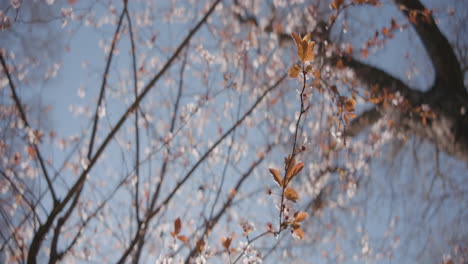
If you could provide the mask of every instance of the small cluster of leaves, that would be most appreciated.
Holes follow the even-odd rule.
[[[404,29],[408,27],[408,24],[400,26],[395,20],[396,19],[392,18],[391,23],[389,27],[382,27],[381,32],[377,30],[372,38],[366,42],[365,46],[361,49],[361,53],[362,57],[367,58],[369,55],[369,49],[372,47],[381,45],[385,44],[388,39],[390,39],[394,38],[395,34],[395,32],[399,29]],[[381,38],[379,37],[382,36]]]
[[[427,105],[423,105],[415,107],[410,104],[408,100],[402,97],[399,99],[395,93],[391,93],[387,88],[381,89],[383,90],[379,95],[380,86],[378,84],[371,86],[371,92],[365,92],[365,96],[369,102],[374,104],[379,105],[384,109],[388,108],[388,104],[397,99],[397,105],[400,110],[404,112],[410,111],[420,116],[421,117],[421,121],[423,125],[427,125],[427,120],[431,120],[436,118],[435,113]]]
[[[232,234],[226,237],[222,237],[221,240],[221,244],[225,251],[229,253],[234,252],[238,251],[237,250],[236,248],[231,248],[232,241],[234,237],[234,235]]]
[[[289,156],[285,159],[285,169],[284,178],[278,170],[273,168],[268,168],[274,180],[282,190],[282,201],[283,197],[292,202],[296,203],[299,198],[297,191],[294,188],[290,187],[290,184],[295,177],[300,173],[304,166],[304,163],[296,163],[295,157]],[[281,229],[284,229],[288,227],[292,227],[292,232],[301,239],[305,238],[304,237],[304,233],[301,227],[300,223],[307,218],[307,212],[299,211],[294,214],[294,219],[290,220],[285,217],[281,221]],[[283,210],[284,206],[285,205],[281,204],[280,210]]]
[[[313,60],[315,56],[313,51],[315,42],[310,40],[311,36],[310,33],[302,37],[298,34],[292,33],[292,36],[295,42],[297,49],[297,53],[302,65],[297,64],[291,67],[288,71],[288,73],[291,78],[295,78],[302,72],[304,75],[309,74],[313,74],[314,80],[313,85],[319,85],[321,75],[320,70],[314,70],[314,67],[310,64]],[[349,124],[350,120],[356,117],[355,110],[355,106],[356,102],[354,98],[348,98],[340,95],[335,85],[329,88],[337,98],[336,103],[338,110],[337,116],[345,125]],[[337,68],[344,68],[343,60],[339,60],[337,64]]]
[[[408,17],[409,21],[414,24],[417,24],[419,20],[420,21],[421,21],[428,24],[432,23],[433,19],[432,20],[432,15],[433,11],[429,9],[425,8],[424,10],[414,10],[416,9],[409,10]]]
[[[188,237],[183,235],[179,235],[181,231],[182,227],[182,223],[180,218],[177,218],[174,222],[174,231],[172,231],[170,232],[171,236],[180,240],[185,243],[187,243],[189,242]]]
[[[372,104],[381,105],[382,109],[386,109],[388,105],[388,103],[395,99],[395,95],[394,93],[390,93],[388,89],[383,89],[383,92],[379,93],[380,86],[377,84],[371,87],[371,92],[365,91],[365,96],[369,102],[374,103]]]
[[[180,234],[182,227],[182,222],[180,218],[177,218],[174,222],[174,231],[171,231],[170,233],[173,238],[181,241],[187,245],[189,244],[189,239],[187,236],[181,235]],[[206,243],[207,242],[203,239],[201,239],[197,241],[195,245],[195,249],[198,254],[202,252],[205,247]]]
[[[307,73],[311,73],[313,68],[310,64],[305,68],[306,63],[312,62],[315,57],[314,48],[315,42],[310,40],[311,36],[310,32],[302,38],[299,34],[292,33],[292,36],[295,42],[297,49],[297,54],[302,64],[302,67],[297,64],[291,67],[288,71],[289,76],[292,78],[296,78],[301,72],[301,71],[305,71]]]
[[[432,120],[436,118],[436,114],[430,109],[428,105],[422,105],[413,109],[413,112],[418,113],[421,118],[422,123],[424,126],[427,125],[427,121],[428,119]]]
[[[331,9],[336,11],[336,14],[333,14],[330,18],[329,26],[330,24],[330,26],[334,24],[340,12],[344,9],[349,6],[364,5],[366,4],[376,6],[381,6],[381,4],[379,0],[352,0],[345,4],[345,0],[332,0],[329,6],[330,6]]]

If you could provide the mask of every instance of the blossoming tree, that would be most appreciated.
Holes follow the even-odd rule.
[[[465,263],[468,257],[466,219],[468,152],[468,96],[465,83],[467,66],[466,4],[461,1],[379,0],[253,0],[153,1],[103,0],[33,1],[13,0],[0,3],[0,136],[0,261],[7,263],[279,263],[364,263],[399,262]]]

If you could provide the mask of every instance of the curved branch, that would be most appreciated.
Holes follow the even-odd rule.
[[[408,17],[421,40],[432,62],[436,75],[436,82],[433,88],[445,91],[449,91],[455,94],[465,95],[466,97],[467,92],[464,86],[464,80],[460,65],[453,49],[450,43],[440,30],[434,20],[430,11],[418,0],[395,0],[395,2],[406,16]]]
[[[355,58],[348,56],[344,56],[336,55],[329,59],[328,63],[332,66],[336,65],[339,60],[342,61],[344,66],[352,69],[355,74],[355,78],[357,79],[368,88],[374,85],[378,84],[380,88],[384,88],[393,93],[398,92],[407,99],[414,105],[420,104],[423,93],[408,86],[402,81],[396,77],[375,66],[359,61]]]

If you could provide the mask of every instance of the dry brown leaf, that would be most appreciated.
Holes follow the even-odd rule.
[[[291,168],[290,171],[288,168],[288,172],[286,176],[285,185],[288,185],[297,174],[303,169],[304,165],[304,163],[298,163],[298,164]]]
[[[292,66],[288,71],[288,75],[292,78],[296,78],[299,74],[301,72],[301,68],[300,66],[296,64],[297,65]]]
[[[295,216],[295,220],[296,222],[300,222],[306,219],[308,215],[307,213],[303,211],[300,211],[296,213]]]
[[[188,241],[188,237],[181,235],[176,237],[178,238],[178,239],[185,243],[188,243],[189,239]]]
[[[196,244],[196,249],[197,253],[201,253],[203,250],[205,246],[206,242],[202,239],[203,240],[199,240]]]
[[[182,226],[182,224],[180,218],[177,218],[174,222],[174,232],[172,232],[176,235],[178,235],[180,233]]]
[[[286,189],[284,194],[286,198],[286,199],[291,200],[289,201],[296,202],[298,199],[298,195],[297,193],[293,188],[289,187],[287,188]]]
[[[311,35],[310,33],[306,35],[305,35],[302,39],[300,35],[293,33],[292,32],[292,36],[296,44],[298,56],[302,63],[309,62],[307,61],[312,61],[316,55],[313,53],[313,49],[316,42],[310,41]]]
[[[338,10],[340,7],[344,2],[344,0],[333,0],[333,1],[330,5],[331,8],[335,10]]]
[[[274,179],[277,184],[281,187],[283,186],[282,184],[283,180],[281,178],[280,172],[278,170],[271,168],[269,170],[271,174],[272,174]]]
[[[304,239],[304,233],[302,229],[300,228],[296,228],[298,229],[294,229],[294,233],[298,236],[297,237],[301,239],[301,240]]]
[[[227,250],[228,250],[231,244],[232,240],[232,236],[229,236],[225,238],[224,236],[221,240],[222,244],[222,246]]]
[[[299,222],[292,222],[291,224],[291,228],[293,229],[297,229],[301,227],[299,226],[301,226]]]
[[[298,163],[295,167],[294,165],[293,171],[292,174],[293,172],[293,177],[297,175],[303,168],[304,167],[304,163],[300,162],[302,163]]]

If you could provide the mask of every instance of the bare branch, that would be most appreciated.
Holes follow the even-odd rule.
[[[99,112],[103,98],[104,98],[105,89],[113,56],[115,47],[119,38],[119,34],[120,30],[123,20],[124,15],[126,14],[127,7],[126,0],[124,3],[124,7],[119,17],[119,20],[113,38],[106,65],[101,85],[98,101],[96,105],[96,108],[93,120],[93,126],[89,146],[87,157],[89,161],[91,157],[95,138],[98,128]]]

